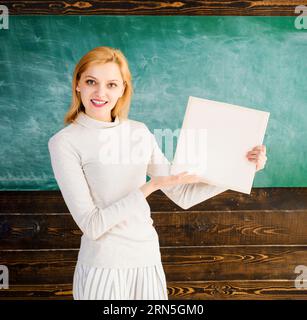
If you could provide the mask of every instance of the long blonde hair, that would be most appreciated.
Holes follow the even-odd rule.
[[[80,60],[76,66],[73,74],[72,85],[72,100],[69,109],[64,118],[64,125],[69,124],[74,121],[80,112],[85,112],[85,110],[81,100],[80,92],[76,92],[76,87],[80,78],[82,73],[91,65],[97,63],[115,62],[119,67],[125,86],[124,94],[118,100],[115,106],[111,111],[112,118],[119,117],[119,119],[127,119],[130,107],[131,100],[133,92],[131,72],[130,72],[127,60],[122,52],[118,49],[113,48],[111,47],[101,46],[93,49],[84,55]]]

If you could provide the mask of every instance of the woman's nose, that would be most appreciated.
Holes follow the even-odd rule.
[[[97,93],[100,98],[103,98],[107,93],[107,91],[104,85],[101,85],[97,86]]]

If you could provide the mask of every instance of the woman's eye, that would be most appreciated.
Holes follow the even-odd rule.
[[[95,82],[96,81],[92,80],[88,79],[90,80],[86,80],[86,83],[90,85],[94,84]]]
[[[89,85],[91,85],[95,84],[95,81],[90,79],[88,79],[87,81],[86,79],[86,83]],[[113,88],[118,86],[117,85],[116,83],[115,83],[109,83],[109,87]]]

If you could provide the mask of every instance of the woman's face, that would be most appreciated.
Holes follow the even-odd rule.
[[[109,62],[104,64],[98,63],[90,66],[83,72],[77,85],[76,90],[80,92],[82,102],[85,108],[85,113],[95,119],[103,121],[112,121],[111,115],[111,111],[115,106],[118,100],[123,94],[125,89],[119,67],[115,62]]]

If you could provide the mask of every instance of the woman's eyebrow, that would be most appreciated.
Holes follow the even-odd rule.
[[[87,78],[88,77],[95,78],[93,79],[99,80],[93,76],[89,75],[84,76]],[[107,80],[110,81],[116,81],[120,82],[120,80],[114,79],[112,80]]]

